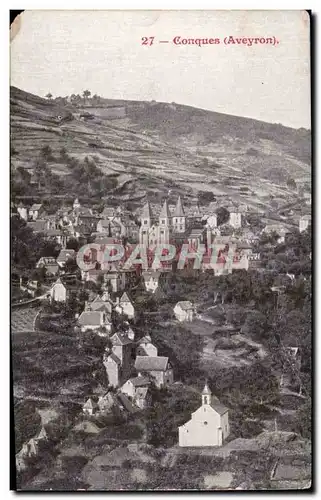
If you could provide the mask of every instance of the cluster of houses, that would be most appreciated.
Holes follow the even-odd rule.
[[[170,205],[166,198],[162,206],[147,202],[138,213],[133,213],[121,207],[116,208],[106,206],[101,213],[87,207],[82,207],[77,198],[72,206],[59,209],[55,215],[47,215],[42,204],[34,204],[29,209],[21,203],[16,208],[18,213],[35,232],[40,232],[50,240],[57,242],[62,248],[58,258],[48,257],[40,259],[36,267],[44,267],[48,275],[61,275],[67,260],[75,260],[75,252],[67,247],[70,239],[77,239],[80,246],[90,241],[101,246],[117,243],[125,246],[137,243],[144,245],[151,251],[159,244],[173,244],[177,249],[186,242],[191,249],[196,251],[201,244],[206,250],[202,260],[201,271],[212,270],[215,275],[229,274],[238,269],[247,270],[253,268],[260,269],[260,254],[254,250],[255,245],[263,234],[278,234],[278,243],[283,243],[290,231],[289,226],[280,221],[267,225],[261,230],[256,231],[250,228],[246,218],[248,206],[228,206],[228,221],[218,226],[217,213],[218,205],[212,202],[207,206],[184,207],[180,195],[175,205]],[[102,264],[94,269],[82,270],[81,274],[82,280],[97,283],[103,273],[104,285],[110,285],[114,292],[125,291],[135,279],[135,273],[124,269],[120,266],[114,267]],[[151,268],[141,273],[146,289],[154,294],[166,273],[172,269],[172,263],[163,263],[162,269]],[[311,223],[311,214],[298,215],[298,227],[301,232],[305,231]],[[218,266],[213,266],[211,251],[214,245],[221,247],[217,259]],[[233,245],[233,258],[228,252]]]
[[[253,251],[253,246],[261,235],[252,232],[244,223],[244,208],[228,207],[229,217],[228,222],[218,227],[215,203],[207,207],[185,208],[179,196],[174,207],[165,200],[161,208],[146,202],[138,218],[124,209],[107,207],[99,214],[88,208],[82,208],[77,198],[74,202],[72,208],[59,210],[55,216],[47,215],[41,204],[35,204],[28,209],[20,204],[16,210],[33,231],[41,233],[60,244],[62,248],[57,258],[42,256],[35,267],[45,269],[45,274],[56,278],[48,293],[51,301],[64,303],[68,301],[70,288],[65,278],[67,262],[76,263],[76,251],[68,248],[68,242],[72,237],[85,244],[89,240],[102,244],[134,242],[152,248],[159,244],[174,243],[178,245],[187,242],[195,249],[202,243],[209,249],[213,243],[222,245],[224,249],[234,243],[238,254],[231,260],[225,258],[225,250],[220,254],[222,269],[214,270],[215,274],[230,273],[235,269],[245,269],[259,265],[260,255]],[[106,373],[107,385],[105,394],[91,396],[86,400],[82,408],[83,415],[89,417],[110,412],[115,404],[128,411],[133,412],[146,409],[151,403],[151,387],[163,388],[174,383],[173,367],[169,358],[158,354],[158,348],[153,342],[149,333],[138,339],[135,330],[137,312],[128,292],[137,278],[136,272],[109,265],[105,267],[81,271],[81,278],[84,283],[90,281],[97,283],[102,276],[101,294],[97,294],[85,303],[83,311],[75,319],[81,333],[94,332],[99,336],[108,337],[110,342],[102,354],[102,364]],[[191,419],[179,428],[179,445],[183,447],[192,446],[221,446],[230,433],[228,414],[228,409],[213,396],[206,383],[201,396],[201,407],[192,414]],[[16,457],[17,468],[20,472],[26,467],[25,459],[36,455],[40,442],[48,438],[43,427],[38,436],[25,443]],[[195,307],[189,300],[182,300],[175,305],[173,312],[178,322],[192,322],[195,316]],[[168,270],[151,269],[141,273],[147,292],[154,293]],[[265,226],[262,232],[266,234],[278,233],[280,242],[284,241],[288,230],[279,223]],[[299,232],[305,231],[311,222],[310,216],[302,216],[299,222]],[[86,427],[93,428],[93,420],[80,422],[83,431]],[[202,270],[210,269],[210,259],[204,257]]]

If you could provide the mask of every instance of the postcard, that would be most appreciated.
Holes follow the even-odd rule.
[[[312,488],[311,462],[312,374],[311,109],[310,12],[302,10],[212,10],[208,11],[24,10],[11,23],[10,142],[11,297],[12,489],[23,491],[163,491],[303,490]]]

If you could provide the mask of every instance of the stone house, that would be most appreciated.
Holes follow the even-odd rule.
[[[105,367],[108,379],[108,382],[109,386],[114,387],[118,387],[120,383],[121,371],[121,363],[118,357],[113,354],[114,353],[109,354],[105,351],[103,358],[103,363]]]
[[[55,283],[54,283],[49,292],[50,296],[50,301],[53,302],[62,302],[66,303],[66,300],[67,302],[69,296],[69,292],[66,285],[62,282],[60,278],[59,277]]]
[[[121,388],[121,391],[132,399],[134,399],[139,388],[147,388],[150,384],[150,379],[146,377],[140,376],[139,376],[128,379]]]
[[[189,301],[180,301],[175,305],[174,309],[174,313],[177,320],[181,322],[188,321],[193,321],[194,312],[194,308],[193,304]]]
[[[139,375],[148,376],[152,377],[154,379],[155,383],[158,388],[168,385],[172,384],[174,380],[173,369],[167,357],[153,356],[137,356],[135,362],[135,368]]]
[[[132,341],[124,334],[116,332],[110,339],[112,343],[111,353],[107,347],[107,349],[103,358],[103,362],[108,377],[109,385],[113,387],[117,387],[130,376],[132,365]]]
[[[130,374],[132,362],[132,351],[133,345],[131,340],[125,334],[119,333],[115,333],[110,339],[112,343],[112,351],[115,356],[120,360],[122,371],[122,379],[126,378]]]
[[[44,209],[42,205],[43,204],[34,204],[30,207],[29,212],[29,218],[35,221],[36,220],[44,213]]]
[[[65,264],[66,266],[67,261],[75,261],[76,257],[76,251],[73,249],[62,249],[59,254],[56,261],[60,268],[64,268]]]
[[[102,396],[101,395],[98,399],[98,403],[99,410],[101,413],[105,413],[109,412],[114,405],[115,403],[114,398],[110,392],[108,392]]]
[[[151,403],[151,396],[149,387],[139,387],[136,392],[136,394],[134,400],[135,405],[141,409],[146,409]]]
[[[154,293],[158,287],[161,273],[158,271],[143,271],[142,274],[146,290],[152,292],[150,293]]]
[[[311,215],[308,214],[301,217],[300,216],[299,223],[299,231],[302,232],[306,230],[309,226],[311,223]]]
[[[135,319],[135,310],[133,304],[131,300],[126,292],[125,291],[119,300],[119,296],[116,300],[116,304],[115,309],[119,314],[122,314],[126,316],[130,319],[136,320]]]
[[[17,211],[20,217],[26,221],[28,220],[28,211],[27,207],[26,207],[21,203],[20,203],[17,208]]]
[[[148,335],[146,335],[138,341],[137,344],[136,354],[139,356],[149,356],[156,357],[158,354],[158,350],[156,346],[151,342],[151,337]]]
[[[210,390],[206,383],[202,395],[202,406],[191,414],[192,419],[179,427],[179,447],[197,447],[218,446],[222,446],[224,440],[229,436],[230,432],[228,414],[228,409],[215,398],[213,398]]]
[[[55,258],[53,257],[41,257],[37,263],[35,268],[45,268],[46,272],[47,275],[51,275],[53,276],[57,275],[59,270],[59,266]]]
[[[84,404],[82,408],[84,414],[90,416],[96,414],[99,408],[97,403],[91,398],[89,398]]]

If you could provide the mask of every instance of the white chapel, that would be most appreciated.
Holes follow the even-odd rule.
[[[202,395],[202,406],[191,414],[191,419],[183,425],[179,427],[179,446],[184,447],[197,447],[218,446],[222,446],[224,440],[229,436],[230,432],[228,416],[228,408],[221,404],[215,396],[214,398],[206,382]]]

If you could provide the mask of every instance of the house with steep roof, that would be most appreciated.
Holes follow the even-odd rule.
[[[174,309],[174,313],[177,320],[181,322],[188,321],[193,321],[194,313],[194,309],[195,309],[193,305],[190,301],[180,301],[175,305]]]
[[[135,362],[135,368],[138,374],[144,376],[149,376],[153,378],[157,387],[159,388],[168,385],[172,384],[174,380],[173,369],[169,361],[168,357],[156,356],[137,356]]]
[[[126,316],[130,319],[136,320],[135,319],[135,309],[132,302],[127,293],[128,292],[124,292],[121,297],[116,299],[116,303],[115,310],[120,314],[122,314]]]
[[[32,457],[37,455],[39,450],[38,443],[37,439],[33,438],[32,438],[26,443],[24,443],[20,452],[21,456],[24,457]]]
[[[154,357],[158,355],[158,350],[156,346],[152,343],[150,335],[146,335],[140,339],[137,343],[136,355],[141,356],[152,356]]]
[[[158,287],[161,274],[161,272],[159,271],[143,271],[142,274],[142,278],[143,278],[146,290],[152,293],[154,293]]]
[[[122,377],[125,377],[130,374],[132,362],[132,351],[133,345],[132,341],[128,338],[126,334],[117,332],[110,338],[112,345],[112,350],[113,354],[117,356],[121,363],[122,371]]]
[[[62,268],[66,265],[67,261],[75,261],[76,257],[76,251],[73,249],[62,249],[59,254],[56,260],[57,264]]]
[[[53,276],[57,275],[59,270],[59,266],[55,258],[53,257],[41,257],[38,261],[36,265],[36,268],[45,268],[46,272],[47,275],[51,275]]]
[[[57,280],[52,286],[49,292],[51,302],[66,302],[68,299],[69,295],[69,291],[66,285],[62,282],[61,278],[58,278]]]
[[[230,433],[228,414],[228,409],[218,401],[218,399],[213,397],[211,391],[206,383],[202,393],[202,404],[191,416],[191,420],[179,427],[179,447],[198,447],[221,446]]]
[[[149,387],[138,387],[135,394],[134,401],[135,405],[141,409],[146,409],[151,404],[151,400],[152,400],[150,391]]]
[[[88,398],[88,399],[84,404],[82,408],[84,414],[87,415],[91,416],[97,413],[97,412],[99,408],[97,402],[92,399],[94,398]]]
[[[110,411],[115,404],[115,400],[113,394],[112,396],[111,392],[107,392],[107,393],[103,395],[98,398],[98,405],[100,413],[106,413]]]
[[[130,379],[120,388],[121,393],[125,394],[137,407],[141,409],[145,409],[150,404],[151,398],[151,394],[149,388],[151,382],[149,378],[141,376],[137,376]]]
[[[309,226],[311,223],[311,214],[307,214],[301,217],[300,216],[299,223],[299,231],[302,232],[306,230]]]
[[[26,222],[28,219],[28,210],[26,206],[21,203],[19,203],[19,205],[17,207],[17,212],[21,218],[25,220]]]
[[[103,364],[106,370],[106,372],[108,379],[108,385],[111,387],[118,387],[120,383],[121,371],[121,364],[120,360],[113,352],[111,353],[105,352],[103,358]]]
[[[42,204],[34,204],[30,207],[29,212],[29,218],[35,221],[36,220],[45,212]]]

